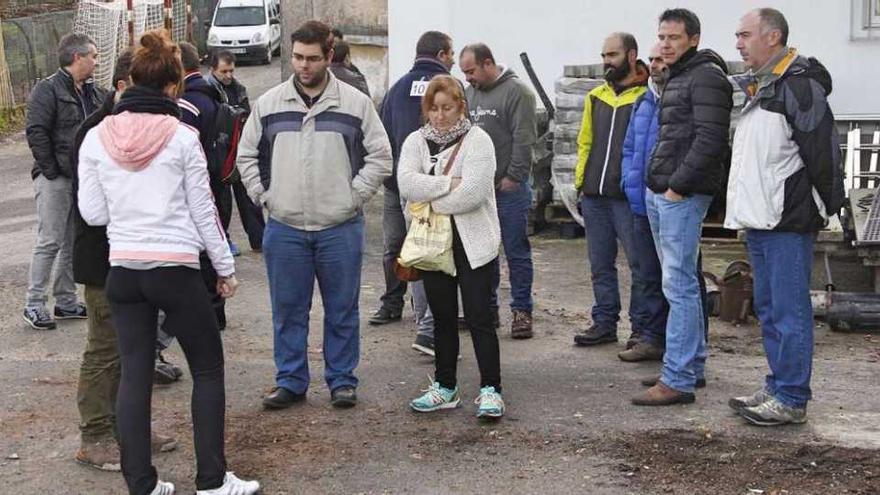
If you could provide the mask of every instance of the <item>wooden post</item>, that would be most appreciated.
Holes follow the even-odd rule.
[[[135,31],[134,22],[134,9],[133,0],[127,0],[126,5],[126,11],[128,31],[129,42],[129,46],[134,47],[137,41],[134,38]]]
[[[165,17],[164,22],[164,26],[169,36],[169,37],[173,37],[173,4],[172,0],[164,0],[164,11]]]

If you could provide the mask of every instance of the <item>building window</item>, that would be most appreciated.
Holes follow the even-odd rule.
[[[851,0],[850,5],[851,29],[850,40],[855,41],[880,41],[880,0]]]
[[[880,0],[864,0],[863,29],[880,29]]]

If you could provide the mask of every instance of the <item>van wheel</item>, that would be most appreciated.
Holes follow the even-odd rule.
[[[271,46],[272,45],[269,45],[266,50],[266,54],[263,60],[263,64],[267,65],[271,64],[273,54],[273,50]]]

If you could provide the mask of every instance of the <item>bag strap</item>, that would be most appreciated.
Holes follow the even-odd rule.
[[[449,159],[443,171],[443,175],[447,175],[450,171],[455,159],[464,140],[465,136],[463,136],[458,142],[453,150]]]

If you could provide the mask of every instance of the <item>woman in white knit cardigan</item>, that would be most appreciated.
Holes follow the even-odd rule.
[[[427,123],[423,127],[409,135],[402,147],[398,169],[398,182],[401,195],[406,201],[429,202],[436,213],[451,215],[453,227],[453,251],[457,274],[453,277],[441,272],[422,272],[427,299],[435,321],[435,378],[423,395],[410,402],[411,407],[418,412],[428,412],[457,407],[460,402],[456,376],[457,358],[459,354],[458,316],[458,293],[460,288],[465,318],[473,341],[481,377],[477,416],[483,418],[497,418],[503,416],[504,404],[501,396],[499,344],[490,308],[491,302],[493,264],[497,262],[500,242],[500,229],[494,193],[495,154],[492,140],[481,128],[472,126],[467,118],[465,97],[460,82],[450,76],[436,76],[431,81],[422,100],[422,111]],[[453,156],[452,165],[447,175],[442,173]]]

